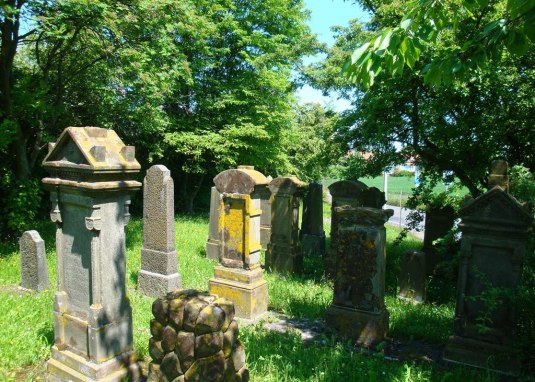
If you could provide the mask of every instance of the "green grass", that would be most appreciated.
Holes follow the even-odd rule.
[[[478,371],[457,367],[446,367],[410,360],[394,362],[386,360],[382,354],[367,354],[334,337],[325,337],[321,344],[304,344],[297,335],[268,332],[258,326],[241,327],[241,337],[247,349],[247,362],[254,382],[283,381],[348,381],[359,380],[382,381],[419,381],[494,380],[494,376]],[[50,355],[50,348],[53,342],[53,297],[56,285],[54,239],[54,226],[44,223],[38,227],[47,245],[47,257],[52,288],[42,293],[19,295],[14,287],[20,278],[18,250],[15,241],[0,244],[0,355],[0,381],[31,380],[33,370],[37,370]],[[399,231],[389,226],[387,253],[387,306],[390,312],[390,335],[397,340],[415,340],[433,344],[443,344],[451,332],[454,307],[452,295],[444,296],[443,289],[450,290],[454,288],[434,288],[436,297],[431,293],[430,304],[415,306],[397,299],[396,281],[400,255],[407,249],[420,247],[422,243],[412,237],[398,246],[391,245]],[[305,259],[305,275],[285,277],[269,273],[265,274],[269,287],[270,309],[290,316],[321,320],[332,299],[332,283],[322,278],[322,259]],[[208,232],[208,218],[178,216],[176,220],[176,241],[184,287],[207,289],[208,280],[212,275],[215,262],[205,258],[204,247]],[[147,348],[152,299],[139,294],[135,288],[140,266],[140,253],[142,245],[142,221],[134,218],[127,228],[127,288],[133,311],[134,343],[135,350],[142,359],[148,360]],[[330,229],[327,221],[325,228],[328,236]],[[23,379],[19,373],[23,370],[27,373]]]

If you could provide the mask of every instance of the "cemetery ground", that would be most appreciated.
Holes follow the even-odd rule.
[[[429,304],[415,305],[397,299],[397,276],[400,255],[408,249],[421,247],[421,242],[411,237],[397,247],[392,244],[399,231],[395,228],[387,226],[388,237],[387,256],[387,307],[390,313],[389,339],[371,351],[353,347],[350,343],[327,332],[322,333],[311,342],[303,342],[299,333],[282,333],[265,330],[261,324],[240,327],[240,337],[246,347],[247,363],[253,381],[447,381],[493,381],[502,378],[492,373],[469,368],[446,366],[437,360],[452,329],[455,303],[455,284],[444,284],[439,280],[431,280],[428,287]],[[16,287],[20,281],[20,258],[15,240],[0,244],[0,360],[0,381],[40,380],[54,340],[53,319],[53,299],[56,282],[54,227],[52,223],[43,223],[37,228],[46,243],[48,265],[51,287],[40,294],[22,292]],[[284,277],[267,272],[265,276],[269,286],[269,309],[295,319],[300,319],[321,326],[327,308],[332,300],[332,283],[323,278],[321,258],[305,259],[305,274],[297,277]],[[194,288],[206,290],[216,262],[205,258],[205,244],[208,233],[208,217],[177,216],[176,221],[176,242],[184,288]],[[148,345],[152,298],[142,296],[136,289],[143,238],[142,219],[133,219],[127,229],[127,290],[133,310],[134,346],[136,352],[143,361],[149,360]],[[266,320],[277,320],[270,312]],[[330,229],[327,224],[325,229],[328,238]]]

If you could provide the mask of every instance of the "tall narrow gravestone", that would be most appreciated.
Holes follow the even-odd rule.
[[[261,202],[261,208],[262,212],[260,222],[260,242],[262,246],[262,249],[266,250],[270,241],[271,237],[271,227],[272,223],[271,218],[271,209],[273,198],[271,191],[267,185],[265,186],[260,186],[259,190]],[[272,178],[268,176],[267,181],[271,182]]]
[[[304,192],[306,185],[297,178],[293,176],[291,177],[278,177],[272,180],[269,187],[273,196],[271,208],[272,219],[271,230],[271,238],[266,255],[266,268],[283,274],[290,273],[301,273],[303,269],[303,255],[299,240],[299,217],[300,197]]]
[[[220,210],[219,212],[220,204],[220,193],[215,186],[211,188],[210,210],[209,221],[209,237],[206,243],[206,250],[207,258],[215,260],[219,259],[219,230]]]
[[[301,233],[301,239],[304,256],[325,256],[325,233],[323,229],[323,189],[322,184],[315,182],[309,184],[308,190],[303,202],[303,211]]]
[[[174,184],[169,170],[164,165],[154,165],[148,170],[144,180],[143,193],[143,227],[144,243],[141,252],[141,269],[138,280],[138,287],[142,294],[153,297],[158,297],[181,287],[181,279],[178,262],[177,253],[175,249],[174,206]]]
[[[21,272],[21,288],[34,290],[39,292],[47,288],[49,284],[48,270],[46,260],[45,243],[37,231],[33,230],[24,232],[19,241],[20,246]]]
[[[532,220],[532,215],[514,198],[506,192],[506,184],[497,184],[491,174],[489,181],[490,190],[466,205],[460,212],[462,221],[459,227],[462,233],[461,256],[457,288],[457,296],[453,335],[449,340],[445,350],[444,359],[450,362],[497,370],[508,373],[516,373],[520,367],[514,351],[515,339],[515,308],[507,296],[520,285],[525,253]]]
[[[214,182],[218,191],[222,194],[220,212],[219,234],[220,244],[220,264],[214,268],[214,277],[209,282],[209,293],[234,301],[237,317],[249,320],[255,320],[267,311],[268,295],[267,284],[263,277],[263,272],[260,266],[260,218],[261,214],[259,189],[267,185],[267,178],[252,167],[241,166],[241,168],[223,171],[214,178]]]
[[[364,346],[369,346],[383,339],[388,329],[389,315],[385,305],[384,296],[385,292],[386,232],[384,224],[393,214],[393,210],[388,210],[345,206],[334,208],[338,224],[338,242],[336,256],[336,272],[334,282],[334,291],[333,302],[327,311],[326,321],[328,326]]]
[[[399,298],[410,301],[414,303],[421,303],[425,302],[426,296],[426,264],[425,266],[426,257],[423,252],[414,250],[409,250],[402,255],[399,279],[398,278],[400,290],[398,296]]]
[[[51,220],[56,223],[56,242],[58,286],[54,306],[54,331],[55,339],[47,369],[49,381],[120,381],[128,375],[125,366],[130,358],[132,347],[132,330],[131,307],[126,294],[125,227],[129,220],[130,194],[141,187],[141,183],[134,180],[141,167],[135,158],[134,146],[125,146],[114,131],[95,127],[70,127],[65,129],[42,163],[50,175],[43,179],[44,186],[50,190],[52,203]]]

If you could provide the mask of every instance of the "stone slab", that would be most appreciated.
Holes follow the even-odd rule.
[[[304,257],[324,257],[326,252],[325,253],[326,240],[325,235],[320,235],[304,234],[302,235],[301,244]]]
[[[426,257],[425,253],[421,251],[407,251],[402,256],[401,267],[399,277],[399,287],[400,289],[398,297],[415,303],[421,303],[425,302],[426,296],[426,267],[425,263]]]
[[[39,292],[45,290],[49,285],[49,277],[46,259],[45,244],[37,231],[32,230],[24,232],[19,241],[20,247],[21,277],[21,282],[20,286],[25,289],[35,290]]]
[[[163,274],[140,270],[138,278],[138,288],[143,291],[143,294],[152,297],[158,297],[167,294],[167,293],[176,289],[181,288],[182,282],[180,273],[168,274]]]

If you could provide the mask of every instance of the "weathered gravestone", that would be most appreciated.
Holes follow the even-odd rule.
[[[272,180],[269,187],[273,196],[271,208],[271,238],[266,255],[266,268],[283,274],[290,273],[301,273],[303,269],[303,255],[299,240],[299,214],[300,198],[304,191],[307,185],[292,175],[291,177],[278,177]]]
[[[519,363],[514,351],[515,345],[515,308],[507,295],[520,285],[525,253],[532,220],[532,216],[527,209],[505,191],[491,174],[489,181],[490,190],[464,206],[460,212],[462,221],[459,226],[462,233],[461,256],[457,288],[457,296],[453,335],[449,340],[445,350],[444,359],[450,362],[497,370],[507,373],[516,373],[519,369]]]
[[[130,217],[129,211],[130,195],[141,187],[141,183],[134,180],[141,167],[135,158],[134,146],[125,146],[114,131],[95,127],[70,127],[65,129],[42,163],[50,175],[42,180],[45,187],[50,190],[52,204],[51,219],[57,226],[56,237],[57,271],[58,286],[54,306],[54,331],[55,339],[47,369],[49,381],[120,381],[129,374],[125,366],[129,363],[132,347],[132,327],[131,308],[126,293],[125,235],[124,228]]]
[[[270,241],[271,237],[271,226],[272,224],[271,209],[273,197],[271,191],[267,185],[264,187],[259,187],[259,191],[261,202],[261,209],[262,211],[260,221],[260,242],[262,246],[262,249],[266,250]],[[272,177],[267,177],[268,184],[273,180]]]
[[[209,221],[209,237],[206,244],[206,250],[207,258],[215,260],[219,259],[219,239],[220,201],[220,193],[215,186],[211,188],[210,210]]]
[[[254,320],[267,311],[268,295],[267,284],[263,277],[263,272],[260,266],[260,233],[261,199],[258,191],[267,185],[267,178],[252,167],[241,166],[240,168],[223,171],[214,178],[214,182],[218,191],[222,194],[220,210],[219,238],[220,242],[220,264],[214,268],[214,278],[210,279],[209,284],[210,293],[226,298],[234,302],[237,317],[250,320]]]
[[[308,190],[303,202],[303,211],[301,233],[300,231],[303,251],[304,256],[325,256],[325,233],[323,229],[323,189],[321,183],[314,182],[309,184]]]
[[[389,315],[384,302],[385,287],[386,241],[386,230],[383,224],[393,215],[393,210],[385,210],[372,208],[343,206],[334,209],[338,224],[338,242],[336,256],[336,272],[334,282],[334,291],[333,302],[327,311],[326,321],[328,326],[364,346],[370,346],[383,339],[388,329]]]
[[[337,252],[338,236],[338,225],[337,214],[334,213],[335,208],[346,205],[353,207],[367,207],[381,209],[386,201],[385,194],[375,187],[370,188],[365,184],[359,181],[343,180],[334,183],[329,186],[329,191],[332,197],[331,210],[331,223],[330,248],[331,246],[330,254],[325,259],[325,269],[326,275],[330,277],[334,274],[334,259]]]
[[[45,290],[49,284],[49,279],[46,259],[45,244],[37,231],[32,230],[24,232],[19,241],[20,249],[21,273],[21,282],[20,286],[25,289],[35,290],[39,292]]]
[[[181,287],[181,279],[177,255],[175,248],[174,201],[174,184],[169,170],[164,165],[154,165],[148,170],[144,180],[143,193],[143,230],[144,240],[141,252],[141,269],[138,279],[138,287],[141,293],[154,298]]]
[[[425,220],[424,243],[423,250],[426,255],[426,271],[427,275],[433,274],[438,264],[448,260],[448,256],[440,251],[438,247],[432,244],[434,241],[445,236],[454,226],[455,216],[455,210],[450,206],[446,206],[442,207],[437,207],[427,208]]]
[[[171,381],[175,382],[194,381],[214,381],[245,382],[249,380],[249,370],[244,366],[245,360],[245,350],[238,337],[239,332],[237,322],[234,318],[235,312],[233,303],[227,299],[194,290],[177,290],[170,293],[165,297],[158,299],[152,304],[152,310],[154,317],[149,324],[152,336],[149,341],[149,350],[152,360],[149,366],[148,382]]]
[[[400,289],[398,297],[402,299],[408,300],[414,303],[421,303],[425,302],[426,296],[426,265],[425,267],[426,255],[421,251],[411,250],[406,252],[402,255],[399,279],[399,287]]]

